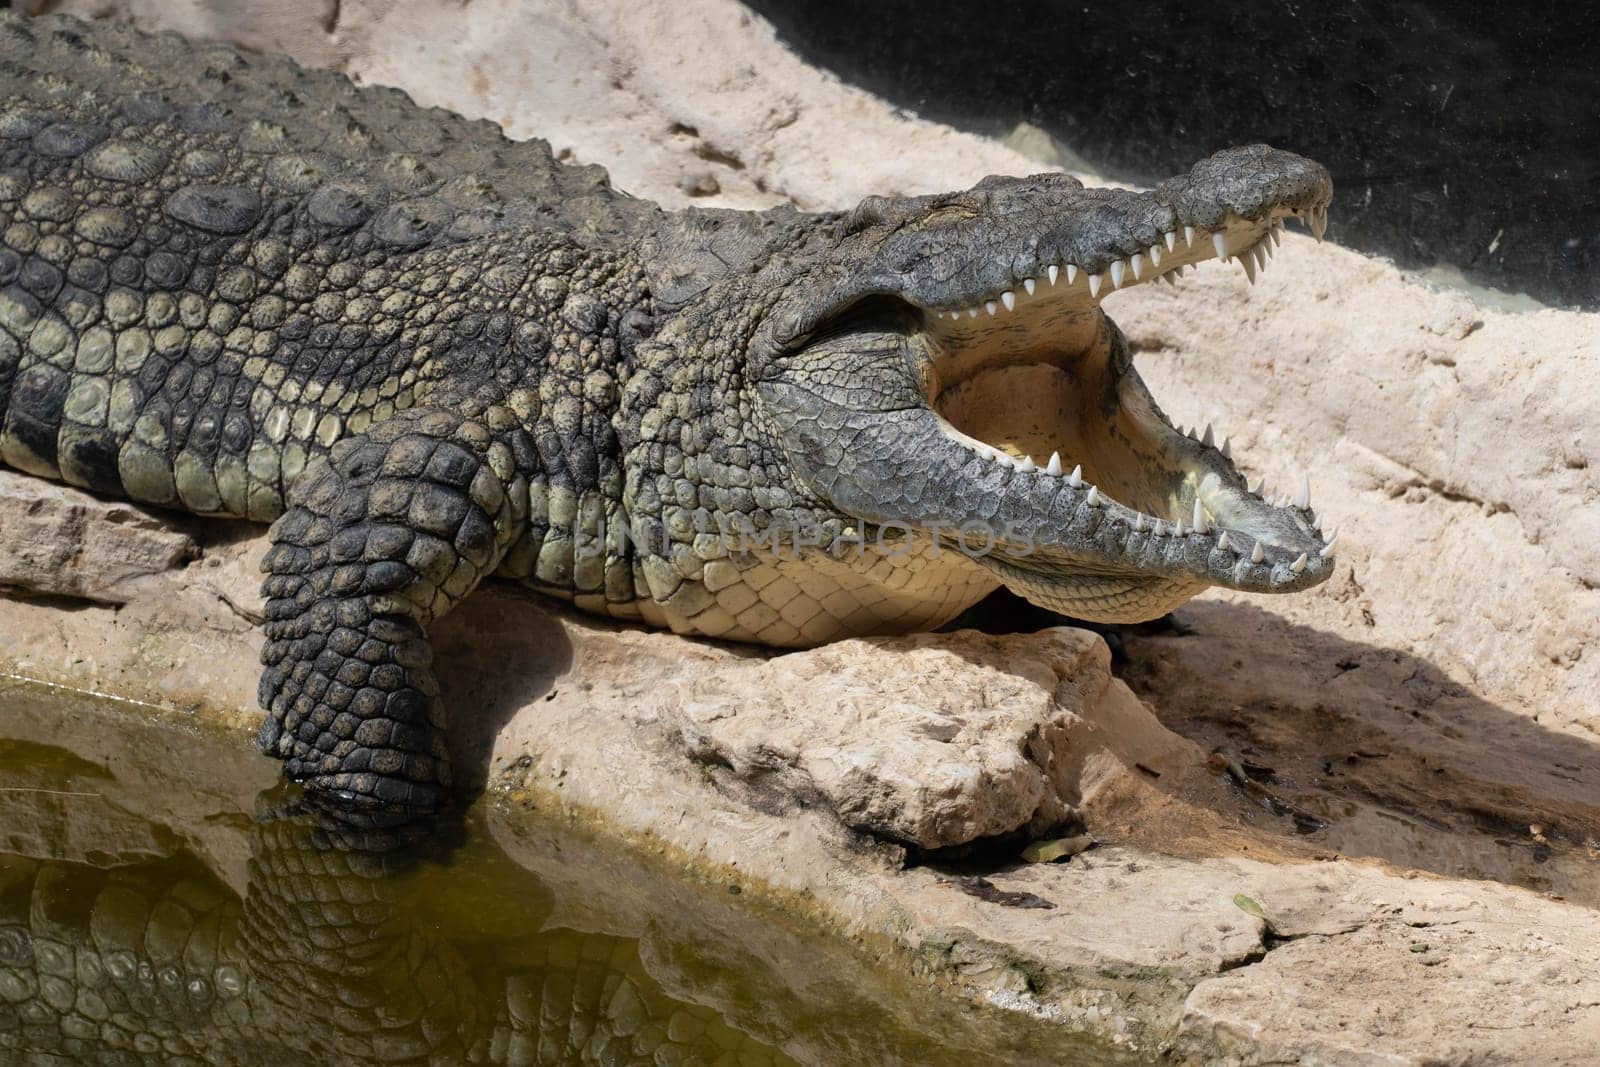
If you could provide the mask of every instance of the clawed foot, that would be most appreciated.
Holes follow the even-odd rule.
[[[283,758],[285,778],[302,785],[308,800],[343,816],[357,816],[366,822],[378,817],[387,822],[402,822],[436,815],[448,806],[452,797],[448,763],[434,758],[399,760],[403,767],[431,771],[433,780],[421,780],[352,767],[352,763],[368,767],[384,761],[385,752],[357,752],[340,761],[343,769],[329,769],[329,764],[336,762],[326,754],[297,744],[284,745],[282,728],[271,715],[263,723],[259,742],[263,752]]]

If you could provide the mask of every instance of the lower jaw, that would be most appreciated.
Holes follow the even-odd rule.
[[[1030,572],[995,560],[990,566],[1009,589],[1035,605],[1073,618],[1091,622],[1132,624],[1159,618],[1178,608],[1210,586],[1206,580],[1148,575],[1118,575],[1068,572],[1052,574]]]

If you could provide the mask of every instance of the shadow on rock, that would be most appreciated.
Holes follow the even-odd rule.
[[[1303,845],[1453,876],[1493,879],[1591,902],[1600,898],[1595,876],[1600,851],[1600,743],[1541,725],[1537,708],[1520,711],[1479,696],[1430,661],[1417,655],[1296,624],[1253,605],[1201,599],[1176,612],[1177,626],[1127,627],[1122,636],[1127,661],[1117,671],[1139,696],[1150,702],[1164,725],[1214,754],[1212,763],[1255,801],[1259,828],[1292,836],[1294,823],[1272,807],[1309,814],[1326,826],[1297,840]]]
[[[458,787],[465,800],[480,793],[488,780],[493,749],[498,734],[524,706],[553,695],[555,682],[571,667],[574,649],[557,613],[527,610],[530,595],[511,587],[488,586],[439,623],[432,635],[441,690],[449,715],[449,744]]]

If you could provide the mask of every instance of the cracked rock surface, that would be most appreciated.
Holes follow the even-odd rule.
[[[1161,728],[1148,709],[1109,676],[1109,653],[1099,637],[1064,628],[1000,639],[971,631],[838,643],[813,650],[719,668],[673,686],[661,697],[659,719],[672,745],[709,770],[714,782],[768,808],[815,802],[834,812],[848,829],[929,851],[1019,832],[1041,837],[1071,817],[1077,805],[1092,797],[1111,768],[1193,763],[1198,751]]]
[[[1259,287],[1225,271],[1199,271],[1175,291],[1141,285],[1114,299],[1143,374],[1179,423],[1217,422],[1258,477],[1288,487],[1309,467],[1318,511],[1342,524],[1340,572],[1314,594],[1270,603],[1214,592],[1183,608],[1170,625],[1126,631],[1115,678],[1100,640],[1067,628],[999,638],[968,633],[860,641],[789,655],[705,644],[585,620],[498,586],[478,594],[437,633],[443,689],[465,725],[456,762],[505,794],[499,833],[514,842],[519,804],[557,805],[639,844],[814,912],[843,932],[893,941],[923,975],[973,997],[1117,1043],[1137,1056],[1247,1063],[1595,1062],[1600,1048],[1600,467],[1594,397],[1600,396],[1600,316],[1553,311],[1506,314],[1412,284],[1390,266],[1328,245],[1296,248]],[[908,117],[799,63],[732,0],[684,5],[477,0],[472,4],[67,0],[57,10],[132,14],[144,23],[280,51],[550,140],[576,161],[606,163],[619,186],[671,205],[848,207],[865,195],[966,187],[988,172],[1027,173],[1041,166],[1002,146]],[[260,539],[243,528],[184,523],[26,478],[0,478],[0,653],[7,669],[187,709],[196,718],[254,732]],[[1059,864],[1020,863],[1025,838],[1086,830],[1100,844]]]

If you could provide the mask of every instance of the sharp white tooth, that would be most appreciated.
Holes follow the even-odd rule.
[[[1261,542],[1257,541],[1254,546],[1251,553],[1251,562],[1258,564],[1264,561],[1264,553]]]
[[[1327,212],[1325,207],[1312,209],[1310,218],[1312,233],[1320,244],[1322,240],[1327,226]]]
[[[1075,465],[1069,476],[1069,485],[1073,488],[1079,488],[1083,485],[1081,465]]]
[[[1184,225],[1184,235],[1186,247],[1192,247],[1194,241],[1195,229],[1192,225]]]
[[[1004,467],[1010,467],[1014,465],[1014,459],[1007,453],[1000,450],[994,450],[993,461]]]
[[[1256,272],[1254,260],[1252,256],[1248,254],[1238,257],[1238,261],[1243,269],[1251,285],[1255,284]]]
[[[1200,501],[1196,499],[1193,510],[1193,527],[1196,533],[1202,534],[1206,533],[1208,529],[1203,507]]]
[[[1034,294],[1036,286],[1035,278],[1031,277],[1027,277],[1023,279],[1023,286],[1026,293],[1030,296]]]
[[[1008,311],[1014,310],[1016,298],[1013,291],[1008,290],[1001,293],[1001,302]]]
[[[1218,232],[1212,235],[1213,244],[1217,258],[1221,259],[1225,261],[1228,257],[1226,249],[1226,243],[1225,234]]]
[[[1145,532],[1145,517],[1142,512],[1136,515],[1133,530],[1136,532]]]
[[[1276,498],[1274,488],[1270,485],[1266,484],[1263,479],[1263,491],[1259,494],[1263,500],[1274,506],[1272,503]]]
[[[1185,536],[1185,531],[1181,518],[1174,523],[1173,535],[1177,537],[1181,537]]]
[[[976,306],[971,306],[966,309],[967,316],[970,318],[976,318],[978,314],[978,310]]]
[[[1263,479],[1262,481],[1258,482],[1256,486],[1247,490],[1253,495],[1260,497],[1261,491],[1265,484]]]
[[[992,300],[986,302],[984,306],[986,311],[989,316],[993,316],[996,314],[998,307],[996,302]]]
[[[1255,245],[1252,251],[1258,267],[1258,269],[1264,270],[1270,258],[1270,243],[1264,240]]]
[[[1303,552],[1289,565],[1289,569],[1296,574],[1302,573],[1305,569],[1308,561],[1308,555]]]
[[[1277,220],[1269,232],[1270,238],[1274,246],[1281,246],[1281,237],[1283,225],[1281,220]]]
[[[1270,231],[1258,242],[1258,246],[1261,250],[1264,259],[1271,259],[1275,254],[1275,243],[1271,238],[1276,231]]]
[[[1309,509],[1310,505],[1310,485],[1309,474],[1305,473],[1302,477],[1302,481],[1300,489],[1295,499],[1294,503],[1297,508],[1304,509]]]
[[[1221,550],[1227,551],[1231,549],[1231,543],[1229,539],[1228,533],[1225,529],[1219,536],[1217,542],[1217,547]]]
[[[1231,439],[1225,438],[1221,447],[1220,451],[1225,459],[1232,460],[1231,447]]]
[[[1159,267],[1161,260],[1161,252],[1159,244],[1152,244],[1148,250],[1148,256],[1153,267]]]
[[[1162,275],[1162,279],[1170,286],[1175,288],[1176,286],[1175,275],[1179,272],[1175,271],[1169,271]]]
[[[1046,473],[1052,476],[1060,476],[1062,472],[1062,466],[1059,454],[1058,452],[1052,452],[1046,468]]]
[[[1076,265],[1068,262],[1065,266],[1066,278],[1068,285],[1073,284],[1078,273],[1078,269]]]
[[[1021,462],[1017,464],[1016,469],[1022,473],[1030,473],[1035,471],[1036,467],[1031,456],[1026,456]]]
[[[1214,437],[1212,424],[1208,422],[1205,427],[1201,440],[1203,444],[1209,447],[1214,445]]]
[[[1091,507],[1096,507],[1100,506],[1100,497],[1097,487],[1091,485],[1085,499],[1086,504]]]
[[[1112,289],[1121,288],[1126,268],[1126,264],[1121,259],[1112,261],[1109,270]]]
[[[1141,253],[1135,253],[1129,260],[1131,271],[1135,280],[1141,279],[1144,263],[1144,255]]]
[[[1088,286],[1091,297],[1097,296],[1101,283],[1102,275],[1090,275],[1088,278]]]
[[[1164,240],[1169,251],[1174,251],[1176,242],[1176,230],[1169,230],[1164,233]]]
[[[959,310],[956,311],[952,311],[948,313],[948,317],[952,320],[960,320],[961,314]]]
[[[981,444],[974,449],[981,458],[992,461],[995,456],[995,451],[987,445]]]
[[[1334,547],[1338,539],[1338,534],[1336,533],[1326,541],[1319,553],[1322,558],[1327,558],[1332,556]]]
[[[1057,265],[1052,264],[1047,267],[1047,279],[1052,288],[1056,283],[1059,269]],[[1071,268],[1069,264],[1069,282]]]

